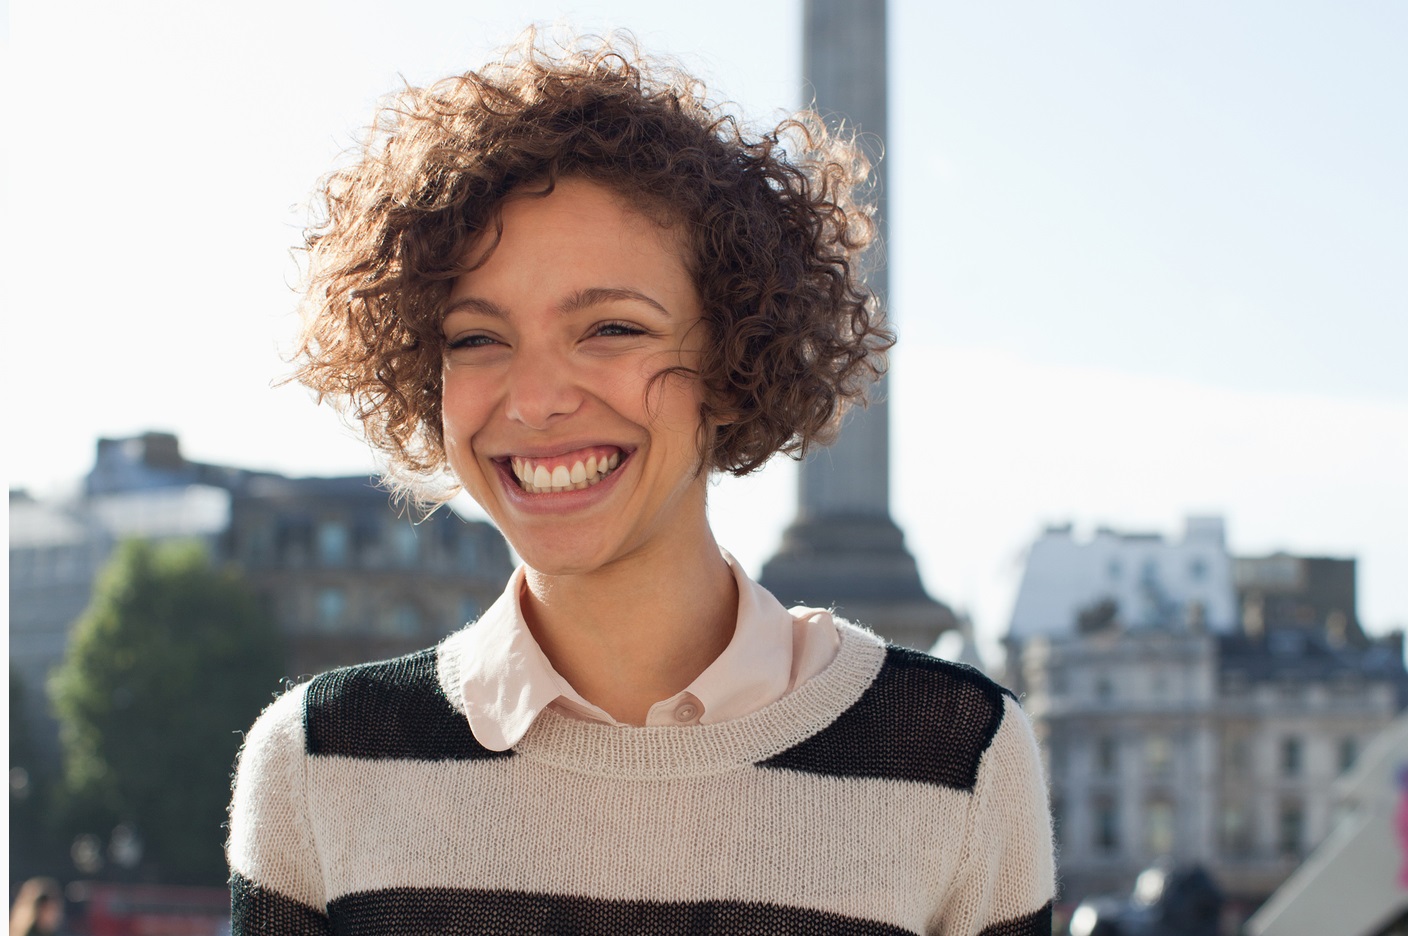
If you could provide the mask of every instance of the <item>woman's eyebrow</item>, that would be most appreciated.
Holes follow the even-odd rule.
[[[442,318],[457,312],[474,312],[500,319],[508,319],[508,313],[504,308],[488,300],[475,297],[462,297],[451,302],[446,306],[442,314]]]
[[[617,301],[636,301],[644,303],[656,309],[668,317],[672,314],[656,300],[636,290],[622,287],[593,287],[578,291],[567,297],[559,307],[559,312],[567,313],[600,304]]]
[[[653,307],[668,317],[672,314],[656,300],[645,294],[633,289],[622,287],[592,287],[573,292],[559,305],[558,310],[562,315],[597,305],[618,301],[638,301]],[[442,314],[446,317],[456,312],[474,312],[498,319],[507,319],[510,315],[505,308],[487,299],[469,296],[456,299],[449,303]]]

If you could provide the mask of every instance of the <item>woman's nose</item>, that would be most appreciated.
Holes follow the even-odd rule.
[[[555,355],[519,353],[507,372],[505,389],[506,416],[532,429],[548,429],[555,420],[573,413],[581,406],[583,395],[572,372],[570,363]]]

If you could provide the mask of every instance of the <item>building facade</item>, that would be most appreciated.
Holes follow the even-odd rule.
[[[1187,551],[1176,561],[1205,561],[1204,576],[1188,576],[1188,586],[1226,575],[1231,596],[1163,589],[1183,614],[1148,617],[1149,602],[1135,602],[1131,620],[1116,593],[1093,590],[1066,598],[1064,627],[1051,617],[1038,633],[1021,635],[1016,620],[1008,642],[1008,683],[1022,695],[1047,757],[1065,901],[1129,890],[1140,871],[1158,861],[1203,865],[1235,904],[1251,908],[1278,886],[1331,828],[1334,782],[1403,707],[1405,675],[1401,634],[1373,640],[1360,631],[1343,572],[1353,579],[1353,560],[1310,560],[1276,556],[1333,571],[1333,598],[1285,587],[1273,602],[1255,596],[1257,563]],[[1153,552],[1144,540],[1103,535],[1130,548],[1109,550],[1100,561],[1138,562]],[[1272,609],[1227,628],[1210,624],[1227,606]],[[1305,573],[1297,580],[1306,584],[1321,579]]]
[[[1234,631],[1238,617],[1233,565],[1225,544],[1225,525],[1220,517],[1189,517],[1182,538],[1173,541],[1155,533],[1129,533],[1101,527],[1088,539],[1077,538],[1070,524],[1048,527],[1029,550],[1008,633],[1018,639],[1067,633],[1082,616],[1097,615],[1101,602],[1112,603],[1123,621],[1140,626],[1170,626],[1198,613],[1212,631]]]
[[[363,477],[297,479],[262,477],[250,480],[233,501],[229,525],[222,539],[222,554],[239,564],[285,636],[290,676],[316,673],[331,667],[391,657],[428,646],[479,616],[500,594],[513,568],[505,541],[492,526],[442,510],[418,522],[391,508],[386,491]]]
[[[1403,867],[1405,847],[1401,820],[1408,791],[1408,716],[1402,715],[1367,747],[1352,770],[1335,782],[1335,823],[1331,833],[1249,921],[1244,931],[1250,936],[1319,936],[1328,932],[1350,936],[1397,936],[1408,931],[1408,900],[1405,896]]]
[[[44,691],[49,672],[61,662],[71,626],[89,604],[95,578],[120,540],[200,540],[215,561],[238,565],[285,637],[285,671],[291,679],[335,666],[394,656],[426,647],[474,618],[500,594],[513,567],[507,544],[490,524],[462,519],[446,508],[421,521],[394,507],[387,492],[367,477],[297,478],[187,461],[170,434],[149,433],[132,438],[99,440],[94,465],[79,496],[62,501],[39,501],[21,492],[10,493],[10,563],[11,667],[22,689],[26,727],[37,749],[51,764],[58,759],[57,729]]]

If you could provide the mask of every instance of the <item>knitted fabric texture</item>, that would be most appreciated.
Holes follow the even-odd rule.
[[[535,933],[782,934],[942,934],[946,936],[1047,936],[1055,876],[1046,792],[1032,731],[1015,698],[972,669],[880,643],[870,632],[839,622],[842,643],[832,664],[782,699],[746,717],[712,725],[624,728],[543,712],[514,749],[492,752],[474,741],[458,695],[461,631],[431,650],[396,660],[333,671],[282,695],[256,722],[242,751],[231,811],[232,916],[235,934]]]

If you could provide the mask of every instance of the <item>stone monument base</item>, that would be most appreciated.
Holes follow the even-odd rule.
[[[952,610],[929,596],[922,585],[915,560],[905,546],[903,533],[888,516],[826,516],[795,521],[784,533],[779,552],[763,566],[760,582],[786,606],[798,604],[832,608],[844,618],[871,628],[891,642],[927,652],[944,631],[958,627]]]

